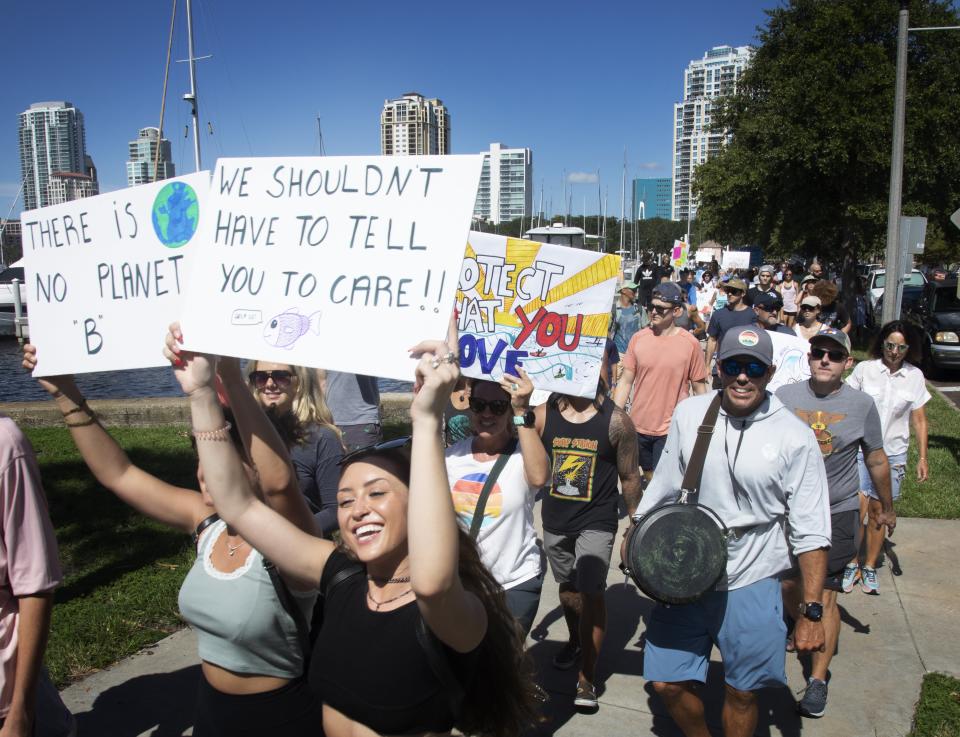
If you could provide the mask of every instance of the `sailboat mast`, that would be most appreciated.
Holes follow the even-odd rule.
[[[183,98],[192,104],[192,109],[195,161],[196,171],[201,171],[201,158],[199,136],[199,106],[197,94],[196,68],[194,50],[192,10],[192,0],[186,0],[186,5],[188,40],[188,58],[191,92]]]
[[[626,170],[626,150],[624,153],[624,162],[622,174],[621,201],[621,220],[620,245],[619,249],[621,253],[624,251],[625,229],[625,192]]]

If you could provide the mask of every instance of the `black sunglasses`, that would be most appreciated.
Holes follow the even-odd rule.
[[[510,401],[500,399],[486,400],[474,397],[469,398],[469,406],[472,411],[479,414],[489,408],[491,414],[498,416],[502,415],[510,408]]]
[[[651,304],[650,307],[651,311],[652,311],[658,315],[663,316],[675,309],[676,305],[663,306]]]
[[[743,373],[749,377],[754,379],[762,377],[767,371],[768,367],[764,364],[758,361],[752,361],[742,362],[735,359],[725,359],[721,364],[721,368],[726,376],[732,377],[736,377]]]
[[[411,436],[404,436],[361,448],[358,449],[344,455],[336,464],[341,467],[355,461],[364,456],[377,454],[404,449],[411,444]]]
[[[744,294],[743,290],[737,288],[727,287],[726,286],[725,290],[728,295],[740,295]]]
[[[822,360],[826,355],[832,363],[840,363],[846,360],[847,356],[846,352],[842,350],[828,350],[811,346],[810,353],[811,358],[815,360]]]
[[[291,371],[285,370],[262,371],[258,370],[250,373],[249,378],[250,383],[260,390],[266,386],[268,379],[272,379],[277,386],[288,386],[291,382],[294,375]]]
[[[814,311],[817,309],[816,306],[806,305],[801,305],[800,309],[802,310],[800,311]]]

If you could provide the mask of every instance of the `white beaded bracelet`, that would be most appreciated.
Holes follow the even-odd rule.
[[[198,431],[194,429],[191,430],[191,434],[198,440],[221,441],[226,441],[230,439],[229,432],[232,427],[231,423],[228,420],[222,428],[209,431]]]

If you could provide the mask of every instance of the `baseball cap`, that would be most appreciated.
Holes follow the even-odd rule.
[[[783,305],[782,299],[778,293],[773,290],[768,292],[758,292],[753,297],[753,305],[758,306],[768,311],[780,309]]]
[[[736,356],[747,356],[757,359],[769,367],[773,362],[773,350],[772,341],[767,331],[761,327],[750,325],[731,329],[726,332],[722,340],[717,360],[721,361]]]
[[[767,264],[762,266],[761,266],[758,273],[767,273],[774,274],[776,269],[771,265]]]
[[[652,292],[652,297],[672,304],[679,305],[683,304],[684,300],[680,289],[678,285],[672,282],[667,282],[657,285]]]
[[[813,295],[808,295],[802,299],[800,304],[809,306],[818,307],[823,306],[820,298]]]
[[[748,288],[746,283],[740,277],[734,276],[729,279],[726,283],[726,288],[731,288],[738,289],[744,292],[746,292]]]
[[[835,342],[841,346],[849,356],[851,349],[851,343],[848,335],[839,329],[833,328],[825,328],[811,338],[811,344],[814,340],[823,339],[828,339]]]
[[[630,289],[636,291],[638,290],[638,284],[633,281],[626,281],[620,285],[620,290],[625,289]]]
[[[814,282],[819,281],[818,278],[810,274],[806,274],[801,281],[801,285],[810,282]]]

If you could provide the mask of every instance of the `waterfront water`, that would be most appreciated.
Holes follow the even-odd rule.
[[[116,399],[140,397],[160,397],[181,396],[181,392],[170,368],[156,368],[82,374],[76,376],[77,384],[86,397],[92,399]],[[0,402],[43,400],[49,396],[28,373],[21,368],[21,354],[18,342],[11,338],[0,338]],[[412,392],[412,383],[380,378],[379,383],[381,392]]]

